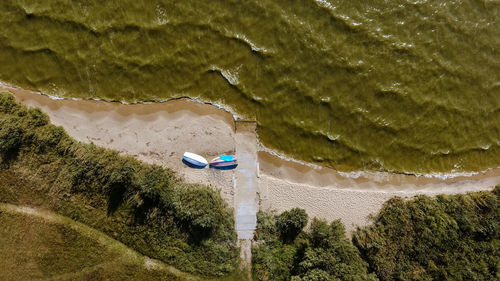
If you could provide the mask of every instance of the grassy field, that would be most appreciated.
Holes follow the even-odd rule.
[[[83,234],[80,228],[74,227],[57,217],[48,220],[43,217],[46,213],[39,215],[27,214],[15,209],[12,205],[6,207],[3,203],[0,207],[0,250],[2,254],[0,261],[1,280],[136,280],[183,280],[180,276],[176,276],[161,266],[148,265],[139,255],[130,254],[124,245],[94,230]],[[23,209],[30,214],[35,209]]]
[[[34,279],[65,280],[202,280],[223,281],[246,280],[246,273],[236,269],[231,273],[221,277],[211,277],[187,274],[157,260],[152,263],[148,262],[149,258],[139,253],[100,231],[67,217],[62,216],[47,210],[51,209],[66,211],[74,214],[82,206],[77,198],[68,202],[61,202],[50,198],[50,193],[42,192],[40,187],[44,185],[37,184],[30,178],[8,170],[0,169],[0,202],[11,202],[15,204],[0,203],[0,253],[7,253],[6,258],[0,260],[0,280],[30,280]],[[99,215],[99,211],[88,212],[88,218]],[[32,216],[33,210],[37,210],[40,214]],[[104,220],[102,224],[113,220]],[[146,266],[149,264],[156,264],[156,266]],[[43,216],[50,217],[48,221]],[[101,217],[95,217],[96,222]]]

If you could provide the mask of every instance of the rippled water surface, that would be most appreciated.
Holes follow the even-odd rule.
[[[173,97],[188,96],[230,106],[240,115],[257,119],[259,136],[264,144],[294,157],[317,162],[344,170],[375,169],[422,173],[426,172],[479,170],[500,165],[500,2],[482,0],[468,1],[450,0],[428,1],[311,0],[211,1],[125,0],[120,1],[18,0],[1,0],[0,5],[0,80],[65,97],[86,97],[128,101],[160,100]]]

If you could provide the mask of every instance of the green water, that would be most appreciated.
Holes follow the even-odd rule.
[[[229,106],[240,115],[257,119],[259,136],[263,144],[297,158],[317,162],[343,170],[372,169],[414,173],[480,170],[500,166],[500,1],[465,1],[373,1],[361,0],[339,1],[290,0],[230,1],[179,1],[157,0],[91,1],[47,0],[41,1],[3,0],[0,5],[0,80],[42,91],[52,95],[132,101],[159,100],[172,97],[188,96]]]

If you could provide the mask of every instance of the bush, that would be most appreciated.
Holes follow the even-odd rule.
[[[308,216],[304,209],[295,208],[288,211],[286,211],[277,217],[276,222],[276,226],[281,235],[283,240],[287,242],[293,241],[306,225],[308,220]]]
[[[12,113],[13,109],[17,108],[19,107],[14,98],[11,94],[3,92],[0,92],[0,113],[8,113],[6,114]]]
[[[30,123],[28,124],[31,126],[38,127],[46,125],[49,123],[49,119],[47,115],[40,110],[39,108],[31,108],[29,109],[28,110],[28,114],[30,118],[28,119]]]
[[[16,125],[13,118],[9,118],[4,120],[0,120],[0,156],[4,163],[8,161],[13,160],[17,157],[19,150],[21,146],[24,135],[24,130]]]
[[[185,185],[183,186],[178,186],[174,189],[173,200],[173,206],[177,218],[186,223],[191,229],[199,231],[198,234],[206,235],[216,228],[222,223],[222,217],[229,215],[223,206],[224,206],[224,202],[220,195],[214,193],[212,189],[208,187],[199,185]]]
[[[304,253],[297,266],[296,273],[292,280],[377,280],[373,274],[367,274],[367,265],[361,258],[358,251],[345,236],[345,229],[339,220],[333,222],[329,224],[324,220],[314,219],[311,224],[311,230],[309,236],[310,245],[306,247]]]
[[[376,276],[367,273],[367,265],[361,258],[358,251],[345,236],[345,230],[340,221],[335,221],[330,224],[323,220],[313,219],[310,231],[304,233],[302,229],[307,223],[307,218],[303,209],[292,209],[291,211],[285,212],[278,216],[259,212],[257,230],[255,235],[256,245],[252,248],[253,258],[253,274],[259,280],[376,280]],[[293,229],[291,237],[281,233],[290,233],[289,228]],[[290,240],[293,235],[294,240]]]

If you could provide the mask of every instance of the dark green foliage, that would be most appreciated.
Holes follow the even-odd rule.
[[[30,108],[29,110],[28,108],[29,120],[29,125],[32,126],[36,127],[43,126],[49,123],[49,119],[47,115],[44,113],[38,108]],[[60,130],[62,134],[65,134],[64,130]],[[54,127],[57,128],[59,127]]]
[[[226,213],[223,199],[210,188],[205,186],[197,185],[186,185],[184,186],[177,186],[174,190],[172,204],[173,208],[176,212],[177,217],[184,222],[188,223],[189,227],[204,232],[208,233],[213,229],[217,228],[223,222],[222,219]]]
[[[18,108],[18,106],[13,96],[7,93],[2,93],[2,95],[0,99],[0,112],[8,114],[12,112],[14,108]]]
[[[21,174],[37,182],[41,189],[36,192],[40,197],[48,195],[50,204],[44,207],[49,208],[99,229],[111,235],[115,238],[145,254],[174,265],[183,270],[211,275],[221,275],[233,271],[237,259],[236,238],[232,213],[221,197],[219,192],[202,185],[185,183],[174,175],[172,171],[157,166],[144,164],[131,157],[120,156],[117,152],[100,148],[92,144],[84,144],[72,140],[62,128],[48,124],[48,117],[37,109],[29,109],[15,103],[11,95],[2,93],[0,97],[0,157],[6,168],[17,174]]]
[[[254,277],[260,280],[286,280],[290,278],[297,250],[296,244],[287,244],[281,241],[279,232],[276,226],[276,220],[277,216],[263,212],[259,212],[257,215],[257,230],[254,237],[258,246],[254,246],[252,250],[252,264]]]
[[[340,221],[335,221],[330,224],[323,220],[313,219],[309,232],[301,232],[291,240],[289,236],[284,237],[282,233],[283,225],[302,226],[305,211],[297,208],[278,216],[262,213],[258,213],[258,229],[255,237],[257,246],[253,248],[253,263],[254,277],[259,280],[292,280],[296,281],[307,280],[376,280],[375,275],[367,273],[367,265],[361,258],[358,251],[345,236],[345,230]],[[289,221],[300,222],[296,224]],[[307,224],[307,218],[303,224]],[[285,220],[289,223],[284,224]]]
[[[293,241],[306,225],[308,220],[308,216],[304,209],[297,208],[292,209],[284,212],[278,216],[276,222],[276,226],[281,235],[282,239],[288,242]]]
[[[2,160],[2,163],[5,163],[16,158],[18,154],[20,146],[21,146],[24,135],[23,129],[17,126],[12,122],[12,117],[4,120],[0,120],[0,156]]]
[[[326,221],[314,219],[311,224],[311,229],[308,236],[309,244],[299,262],[296,272],[296,276],[292,277],[293,281],[306,280],[375,280],[376,278],[372,275],[367,275],[367,265],[361,258],[358,251],[345,236],[345,229],[341,222],[337,220],[329,224]]]
[[[383,280],[500,280],[500,206],[499,187],[492,192],[480,192],[461,195],[441,195],[434,199],[424,196],[419,196],[411,200],[406,201],[400,198],[394,198],[389,200],[376,218],[374,225],[357,231],[353,237],[353,241],[369,264],[371,269]]]

